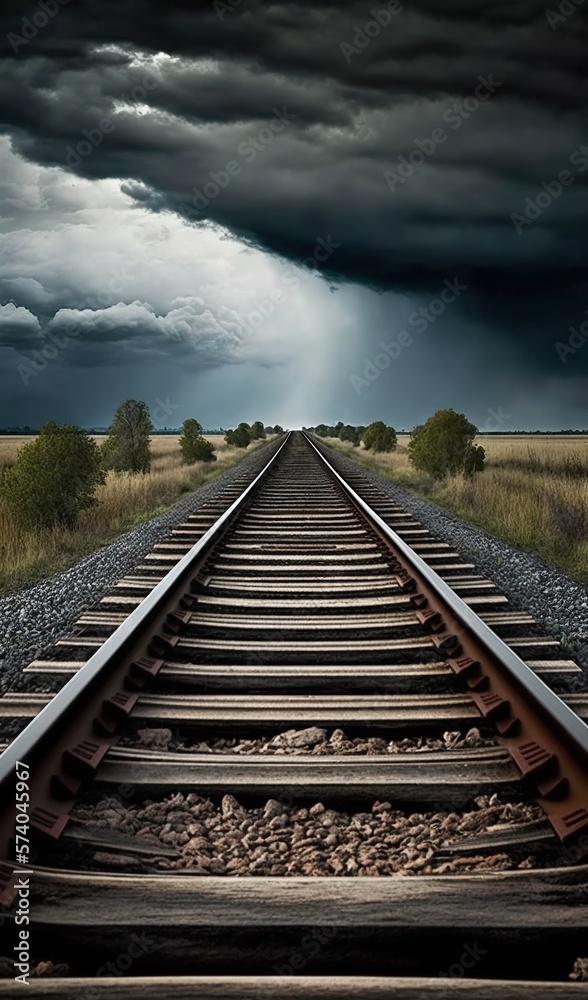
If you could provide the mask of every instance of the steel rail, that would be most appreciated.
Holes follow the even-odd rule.
[[[126,646],[138,635],[188,570],[214,543],[266,475],[288,441],[292,432],[288,431],[284,440],[276,452],[253,481],[183,557],[152,590],[141,603],[26,727],[0,756],[0,790],[4,789],[5,782],[13,781],[17,761],[28,763],[39,744],[59,722],[66,713],[70,713],[110,664],[124,652]]]
[[[480,642],[514,680],[527,697],[531,699],[545,717],[571,740],[582,757],[588,762],[588,725],[574,713],[509,646],[486,625],[476,614],[422,558],[362,499],[335,469],[310,437],[303,431],[306,439],[321,459],[331,474],[353,502],[404,557],[435,591],[459,621],[474,634],[475,638]]]

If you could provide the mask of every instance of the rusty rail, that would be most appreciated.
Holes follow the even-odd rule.
[[[401,589],[408,594],[422,624],[430,633],[434,645],[447,656],[447,663],[465,685],[482,716],[494,723],[522,776],[532,781],[536,789],[537,797],[561,843],[575,841],[581,834],[584,846],[588,829],[588,725],[531,670],[518,655],[495,634],[442,579],[353,489],[330,463],[315,442],[305,433],[306,439],[367,524],[377,535]],[[583,847],[582,856],[588,855],[588,847]]]

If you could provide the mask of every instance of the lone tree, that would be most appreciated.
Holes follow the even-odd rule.
[[[251,426],[251,436],[253,440],[262,439],[266,437],[266,431],[262,421],[255,421]]]
[[[105,481],[105,474],[102,468],[99,447],[81,428],[66,424],[47,423],[41,430],[36,440],[25,445],[19,452],[16,463],[5,472],[1,492],[15,520],[24,528],[50,528],[56,526],[72,527],[79,512],[98,503],[94,496],[95,489]]]
[[[151,466],[150,435],[153,427],[147,405],[142,401],[129,399],[119,406],[114,415],[112,424],[108,432],[108,436],[102,447],[102,457],[105,468],[117,471],[123,471],[147,473]]]
[[[367,450],[371,450],[375,452],[389,452],[396,449],[397,441],[396,433],[394,428],[387,426],[381,421],[375,421],[370,424],[365,431],[362,438],[364,446]]]
[[[228,430],[225,435],[225,440],[227,444],[241,448],[247,448],[251,440],[250,430],[247,424],[242,423],[234,430]]]
[[[273,428],[273,433],[277,435],[283,434],[284,433],[284,429],[279,424],[275,424]]]
[[[214,447],[209,441],[202,437],[201,433],[203,428],[198,421],[193,418],[188,418],[183,423],[183,434],[180,438],[179,442],[182,453],[182,462],[185,464],[192,464],[198,461],[208,462],[217,460],[214,451]]]
[[[411,433],[411,437],[408,447],[409,457],[415,467],[428,473],[436,479],[461,473],[470,476],[484,468],[485,451],[481,446],[477,446],[472,443],[478,429],[464,415],[451,409],[438,411],[422,425],[417,426]]]

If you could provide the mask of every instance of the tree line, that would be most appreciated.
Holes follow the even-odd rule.
[[[104,442],[101,446],[80,426],[50,422],[41,428],[36,439],[21,447],[14,465],[6,470],[0,484],[0,494],[17,523],[28,529],[74,526],[78,513],[98,504],[95,494],[98,487],[104,484],[108,472],[139,474],[150,473],[152,458],[150,435],[154,430],[147,404],[140,400],[128,399],[116,411]],[[179,445],[182,463],[188,465],[198,462],[215,462],[216,458],[214,445],[202,436],[203,427],[194,417],[183,421]],[[236,431],[228,431],[224,438],[226,442],[246,449],[250,442],[282,431],[279,425],[265,427],[260,420],[250,425],[241,423]]]
[[[416,426],[410,433],[408,448],[409,459],[416,468],[429,474],[435,479],[441,479],[448,475],[462,474],[469,476],[484,469],[485,449],[473,443],[478,429],[464,415],[451,409],[438,410],[424,424]],[[334,425],[321,424],[303,429],[322,437],[335,437],[374,452],[389,452],[395,450],[397,443],[396,431],[378,420],[367,426],[346,425],[340,421]]]
[[[230,445],[241,448],[247,448],[251,441],[264,439],[268,436],[281,434],[285,432],[280,425],[270,426],[264,426],[262,421],[256,421],[251,425],[245,422],[241,422],[235,430],[227,430],[225,436],[225,442]]]
[[[377,452],[389,452],[395,450],[397,445],[397,435],[395,429],[385,424],[381,421],[376,421],[367,426],[361,425],[356,426],[339,422],[334,425],[319,424],[315,427],[302,428],[312,434],[313,433],[320,437],[334,437],[347,442],[351,442],[355,448],[363,444],[364,448]]]

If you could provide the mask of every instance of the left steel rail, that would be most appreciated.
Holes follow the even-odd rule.
[[[0,755],[0,862],[6,854],[12,824],[6,812],[13,811],[16,762],[26,763],[31,770],[31,780],[36,786],[39,814],[45,821],[49,835],[58,835],[67,821],[67,810],[61,809],[58,823],[47,800],[73,798],[79,780],[113,743],[117,713],[126,713],[139,695],[122,694],[133,686],[129,683],[128,666],[131,661],[145,656],[145,637],[150,635],[161,643],[168,640],[160,634],[178,631],[180,612],[175,611],[176,620],[169,629],[170,612],[179,607],[190,607],[190,603],[179,603],[186,588],[190,586],[214,546],[226,532],[279,457],[291,436],[289,431],[277,450],[254,480],[144,599],[141,603]],[[76,716],[85,714],[90,704],[98,715],[105,707],[107,718],[94,718],[89,738],[87,720],[84,727],[76,724]],[[68,754],[70,777],[55,778],[64,755]],[[137,688],[142,688],[148,670],[144,670],[143,684],[138,676]],[[64,729],[71,731],[64,747]],[[31,787],[31,808],[36,803]]]

